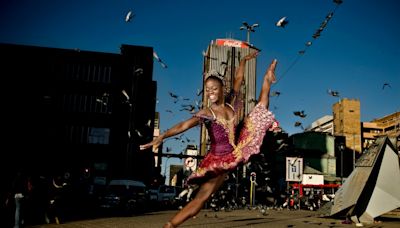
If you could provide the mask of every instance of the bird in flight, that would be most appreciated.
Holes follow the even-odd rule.
[[[294,125],[296,127],[302,127],[300,128],[304,130],[304,128],[301,122],[296,121]]]
[[[135,15],[132,11],[130,11],[126,14],[125,21],[126,22],[130,22]]]
[[[249,103],[255,103],[256,104],[257,103],[257,99],[251,98],[253,99],[249,99]]]
[[[281,93],[278,91],[272,91],[271,94],[271,96],[279,96]]]
[[[193,105],[184,105],[186,104],[180,106],[183,108],[179,110],[181,111],[185,111],[184,110],[191,112],[189,113],[195,113],[195,106]]]
[[[384,87],[388,87],[391,88],[390,84],[388,83],[384,83],[382,89],[382,90],[386,88]]]
[[[285,19],[288,17],[283,17],[276,22],[276,26],[284,28],[284,27],[290,22]]]
[[[168,92],[170,96],[174,99],[174,103],[177,103],[178,99],[179,101],[179,96],[171,92]]]
[[[159,59],[159,57],[155,51],[153,51],[153,57],[160,63],[163,68],[167,68],[167,66],[161,59],[160,57]]]
[[[203,93],[203,89],[197,89],[197,91],[196,95],[199,96]]]
[[[338,5],[342,4],[343,2],[343,0],[333,0],[334,3]]]
[[[304,112],[304,110],[300,111],[296,111],[292,112],[295,113],[293,114],[302,118],[305,118],[307,116]]]
[[[328,89],[327,93],[328,91],[328,95],[329,93],[331,96],[338,97],[339,97],[339,92],[338,91],[334,91],[330,89]]]

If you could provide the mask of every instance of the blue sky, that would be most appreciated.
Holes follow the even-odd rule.
[[[400,2],[396,0],[345,0],[339,7],[331,0],[283,0],[279,1],[259,0],[236,1],[194,0],[151,0],[133,1],[123,0],[109,1],[103,0],[69,1],[51,0],[20,1],[0,1],[0,42],[70,49],[75,48],[91,51],[119,53],[120,44],[127,44],[153,47],[162,60],[169,66],[165,69],[155,61],[153,79],[158,82],[158,99],[157,109],[161,116],[161,129],[165,130],[180,121],[190,117],[189,113],[180,111],[180,103],[174,104],[167,92],[172,92],[184,97],[195,99],[197,90],[201,87],[203,58],[201,54],[214,39],[227,37],[246,41],[246,31],[239,29],[243,21],[259,24],[255,32],[250,34],[250,42],[262,50],[257,61],[257,95],[264,71],[273,58],[278,58],[277,76],[281,80],[271,89],[281,92],[280,97],[272,97],[271,108],[284,130],[290,134],[301,132],[301,128],[293,126],[296,121],[301,121],[305,127],[322,116],[332,114],[332,105],[340,99],[328,95],[327,89],[338,90],[342,98],[360,99],[361,105],[361,121],[367,121],[387,115],[400,110],[400,34],[399,17]],[[319,37],[314,40],[312,36],[328,14],[335,10],[334,15]],[[186,146],[170,140],[164,144],[179,153]],[[275,22],[285,15],[289,21],[285,28],[275,27]],[[185,135],[198,141],[199,135],[198,127],[189,131]],[[293,115],[293,111],[303,110],[308,116],[303,119]],[[303,50],[307,41],[314,41],[301,57],[297,51]],[[125,22],[125,16],[131,9],[135,15],[130,22]],[[180,159],[169,159],[168,163],[180,163]],[[390,83],[391,87],[382,88],[385,82]],[[173,114],[166,112],[167,108],[173,110]]]

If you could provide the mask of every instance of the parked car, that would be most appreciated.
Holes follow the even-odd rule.
[[[129,212],[137,212],[145,210],[146,200],[146,185],[142,182],[133,180],[121,179],[111,180],[107,186],[105,191],[99,198],[99,204],[100,208],[107,209],[112,209],[116,211]]]
[[[148,190],[148,197],[152,204],[154,205],[154,204],[160,207],[160,206],[166,208],[173,206],[176,200],[175,198],[176,198],[180,191],[178,187],[174,186],[162,185],[161,186],[153,187]]]

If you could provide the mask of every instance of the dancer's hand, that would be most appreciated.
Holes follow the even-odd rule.
[[[149,147],[153,146],[154,149],[158,148],[162,142],[163,140],[163,138],[159,136],[159,137],[156,138],[152,141],[146,144],[142,145],[140,145],[140,150],[144,150],[149,148]]]
[[[259,52],[257,51],[250,53],[246,55],[243,59],[247,61],[258,56]]]

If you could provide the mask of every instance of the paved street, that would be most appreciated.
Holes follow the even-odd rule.
[[[203,210],[194,218],[181,225],[180,227],[216,228],[231,227],[229,228],[240,227],[246,227],[250,228],[263,227],[292,227],[301,228],[324,227],[355,227],[355,224],[343,224],[343,219],[324,218],[320,216],[319,212],[300,210],[291,210],[293,211],[283,210],[279,211],[275,210],[267,210],[264,215],[258,210],[250,210],[244,209],[242,210],[236,210],[228,212],[222,211],[216,212],[209,210]],[[171,210],[169,211],[162,211],[154,212],[138,215],[123,217],[115,217],[101,218],[68,222],[60,225],[54,224],[32,226],[29,228],[115,228],[132,227],[159,228],[177,211]],[[382,217],[379,223],[367,225],[363,227],[396,228],[400,227],[400,218],[386,218]]]

